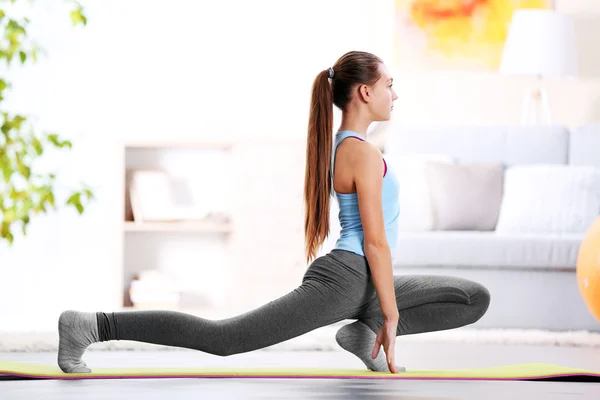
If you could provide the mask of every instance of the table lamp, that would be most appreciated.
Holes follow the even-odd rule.
[[[574,28],[571,18],[567,15],[554,10],[536,9],[519,9],[514,12],[505,43],[499,68],[500,72],[509,75],[533,76],[538,77],[538,84],[526,91],[522,106],[522,124],[537,124],[541,122],[540,112],[544,115],[547,123],[552,123],[552,117],[547,92],[539,83],[542,78],[574,77],[578,76],[578,60]]]

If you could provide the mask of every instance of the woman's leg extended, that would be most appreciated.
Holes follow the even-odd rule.
[[[301,285],[289,293],[256,309],[238,316],[221,320],[211,320],[175,311],[135,311],[91,314],[69,311],[62,314],[59,323],[59,364],[65,372],[90,372],[81,359],[86,348],[95,341],[126,340],[193,349],[216,355],[226,356],[264,348],[294,338],[317,328],[349,318],[355,318],[370,296],[366,263],[358,256],[342,252],[333,252],[314,261],[305,274]]]
[[[319,283],[306,281],[291,292],[256,309],[234,317],[221,320],[213,320],[175,311],[137,311],[109,313],[99,313],[99,341],[118,340],[129,340],[198,350],[215,355],[224,356],[247,352],[267,347],[296,337],[320,327],[339,321],[349,316],[351,305],[336,301],[335,294]]]
[[[490,293],[483,285],[467,279],[449,276],[417,275],[401,276],[395,276],[395,290],[399,313],[398,335],[405,335],[451,329],[475,323],[486,313],[490,303]],[[377,296],[372,296],[366,309],[361,313],[359,320],[376,333],[384,322]]]

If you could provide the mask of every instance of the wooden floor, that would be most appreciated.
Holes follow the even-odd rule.
[[[416,399],[423,400],[446,399],[514,399],[543,400],[564,399],[600,399],[600,384],[590,383],[538,382],[396,381],[273,379],[269,380],[219,379],[159,379],[155,380],[25,381],[0,381],[0,396],[1,400],[16,399],[137,399],[174,398],[247,399]],[[600,348],[560,348],[536,346],[511,346],[455,344],[414,344],[404,347],[399,339],[397,346],[398,364],[411,369],[446,369],[484,367],[518,363],[541,362],[600,371]],[[84,357],[90,367],[151,367],[159,365],[166,367],[212,366],[219,367],[290,367],[361,368],[362,364],[351,355],[341,351],[313,352],[286,352],[265,350],[223,358],[187,350],[165,351],[106,351],[90,350]],[[55,364],[55,352],[40,353],[0,353],[0,359],[10,361]]]

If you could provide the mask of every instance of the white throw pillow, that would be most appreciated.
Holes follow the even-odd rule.
[[[435,230],[465,230],[490,231],[495,229],[502,200],[504,166],[500,163],[468,163],[460,164],[436,163],[432,162],[427,164],[426,168],[434,214],[434,222]]]
[[[430,231],[434,229],[435,224],[432,201],[426,171],[426,167],[429,162],[447,163],[450,164],[455,162],[451,156],[443,154],[420,154],[415,153],[410,155],[385,155],[386,160],[395,171],[399,182],[399,204],[400,212],[398,224],[399,231]]]
[[[506,233],[584,233],[600,214],[600,169],[588,166],[549,165],[538,164],[534,165],[521,165],[508,168],[505,173],[504,192],[496,231]]]

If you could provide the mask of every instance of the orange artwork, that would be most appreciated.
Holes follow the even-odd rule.
[[[520,8],[531,8],[546,9],[553,8],[551,0],[396,0],[395,64],[397,69],[428,70],[436,69],[457,70],[487,70],[498,69],[503,47],[508,31],[513,12]]]

